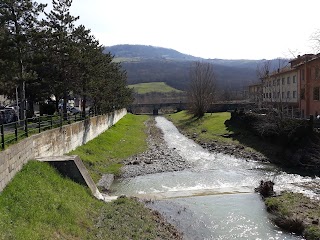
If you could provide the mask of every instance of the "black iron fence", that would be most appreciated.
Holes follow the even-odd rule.
[[[55,115],[51,115],[35,117],[4,124],[0,124],[0,137],[1,149],[4,151],[5,147],[31,135],[34,134],[40,133],[47,130],[59,127],[79,121],[84,120],[84,119],[95,115],[92,113],[86,115],[82,113],[77,114]]]

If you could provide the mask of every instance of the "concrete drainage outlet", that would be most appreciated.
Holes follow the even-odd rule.
[[[58,170],[62,175],[67,177],[80,184],[88,186],[92,193],[97,199],[109,202],[117,199],[117,196],[108,196],[110,195],[100,193],[100,192],[89,174],[89,173],[79,156],[75,155],[69,156],[57,156],[39,157],[35,159],[38,161],[47,162]]]

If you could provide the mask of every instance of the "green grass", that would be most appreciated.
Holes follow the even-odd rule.
[[[63,177],[52,167],[47,163],[30,161],[13,179],[0,195],[0,239],[3,240],[38,240],[47,239],[45,240],[66,239],[70,240],[95,239],[172,239],[170,231],[166,228],[157,223],[155,215],[145,208],[143,204],[134,199],[125,198],[121,198],[111,203],[105,203],[94,198],[87,187],[78,184],[68,179]]]
[[[88,237],[88,233],[94,228],[94,223],[93,219],[98,217],[98,210],[102,207],[102,203],[94,199],[88,191],[88,189],[77,184],[68,179],[63,178],[51,167],[45,163],[31,161],[15,176],[13,180],[3,191],[0,195],[0,239],[85,239]]]
[[[319,200],[318,202],[311,200],[307,197],[302,194],[298,193],[284,192],[280,196],[267,198],[265,201],[266,206],[271,212],[275,214],[281,219],[285,219],[295,221],[299,219],[303,221],[304,229],[304,234],[307,239],[315,240],[320,239],[320,227],[319,223],[317,224],[312,224],[312,220],[320,220],[320,209]]]
[[[144,123],[148,118],[148,116],[128,114],[116,124],[100,135],[86,144],[69,153],[69,155],[78,155],[82,160],[88,169],[90,174],[96,183],[101,178],[102,174],[107,173],[119,174],[121,166],[122,159],[126,158],[132,155],[145,151],[147,148],[145,127]]]
[[[148,83],[142,83],[131,85],[128,86],[135,89],[133,90],[139,94],[144,94],[153,92],[164,93],[176,92],[179,93],[183,91],[181,91],[171,87],[165,83],[163,82],[152,82]]]
[[[228,112],[217,113],[209,114],[205,114],[205,116],[199,119],[193,117],[185,111],[183,111],[173,114],[167,116],[177,127],[181,129],[185,132],[191,135],[196,133],[200,140],[207,141],[211,141],[213,140],[221,142],[232,142],[237,143],[239,142],[230,138],[226,138],[221,135],[228,134],[233,134],[234,132],[227,129],[227,127],[223,124],[226,120],[230,119],[230,113]]]

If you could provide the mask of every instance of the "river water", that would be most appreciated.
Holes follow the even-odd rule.
[[[307,177],[283,172],[271,164],[245,160],[218,153],[210,153],[194,142],[182,135],[172,123],[163,117],[156,117],[157,126],[163,131],[165,140],[170,148],[175,148],[183,158],[190,162],[194,167],[183,171],[152,174],[116,181],[112,186],[115,195],[125,195],[153,199],[148,206],[160,212],[174,225],[184,233],[184,239],[303,239],[291,234],[283,232],[270,222],[264,204],[259,195],[254,193],[253,189],[259,184],[260,180],[271,180],[275,182],[275,191],[290,190],[296,192],[301,192],[313,198],[319,198],[320,194],[319,188],[320,184],[320,179]]]

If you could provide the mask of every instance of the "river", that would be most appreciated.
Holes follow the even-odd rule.
[[[275,182],[275,191],[290,190],[296,192],[301,192],[311,197],[320,199],[319,188],[309,188],[305,186],[320,186],[320,178],[314,178],[283,172],[272,164],[246,160],[219,153],[210,153],[197,144],[180,133],[172,123],[163,117],[156,117],[157,126],[163,131],[164,138],[170,148],[175,148],[181,156],[192,164],[193,168],[182,171],[152,174],[116,181],[112,186],[113,194],[120,195],[134,196],[151,199],[149,206],[163,214],[167,220],[184,233],[184,239],[302,239],[302,238],[282,231],[271,223],[263,202],[258,194],[254,193],[253,189],[259,184],[260,180],[271,180]]]

